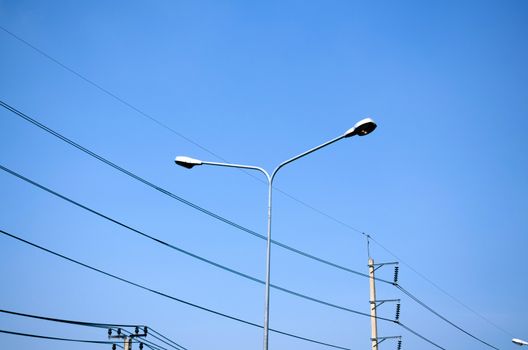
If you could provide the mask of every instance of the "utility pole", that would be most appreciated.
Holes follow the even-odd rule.
[[[397,262],[388,262],[375,264],[373,259],[369,256],[368,262],[369,272],[370,298],[371,333],[371,342],[372,350],[379,350],[379,344],[388,339],[398,339],[397,350],[401,350],[401,336],[390,336],[380,337],[378,336],[377,321],[377,308],[385,303],[396,303],[396,310],[394,322],[399,324],[400,310],[400,299],[387,299],[379,300],[376,298],[375,271],[379,268],[386,265],[396,265],[394,271],[394,280],[393,285],[398,285],[398,273],[399,269]]]
[[[377,321],[377,313],[375,281],[375,275],[374,260],[369,257],[368,264],[369,269],[370,299],[370,304],[371,326],[371,334],[372,350],[378,350]]]

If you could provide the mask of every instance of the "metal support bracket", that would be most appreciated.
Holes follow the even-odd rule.
[[[388,265],[397,265],[400,263],[398,262],[388,262],[384,263],[376,263],[371,266],[374,266],[375,267],[374,270],[375,271],[383,266]]]
[[[371,341],[375,341],[376,342],[376,346],[383,342],[384,341],[390,339],[396,339],[401,340],[401,336],[385,336],[387,337],[383,337],[371,338]]]
[[[376,305],[372,308],[375,309],[383,304],[387,302],[394,302],[399,303],[400,301],[400,299],[386,299],[384,300],[380,300],[372,301],[369,303]]]

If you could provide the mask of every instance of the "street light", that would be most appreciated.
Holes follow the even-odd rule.
[[[516,344],[520,346],[523,346],[528,345],[528,342],[525,341],[520,339],[514,338],[513,337],[512,341],[515,345]]]
[[[309,154],[338,141],[344,138],[348,138],[354,136],[363,136],[367,135],[376,129],[377,125],[371,118],[365,118],[356,123],[352,128],[348,130],[343,134],[335,138],[283,162],[277,166],[271,175],[264,169],[260,167],[236,164],[213,162],[199,160],[184,156],[178,156],[174,159],[176,164],[189,169],[201,165],[207,165],[227,167],[247,169],[259,171],[265,175],[268,181],[268,209],[267,232],[266,274],[265,289],[264,332],[264,344],[263,349],[268,350],[269,318],[270,266],[271,236],[272,193],[272,187],[275,176],[280,169],[286,165]]]

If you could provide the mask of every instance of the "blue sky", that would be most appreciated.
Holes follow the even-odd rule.
[[[370,252],[377,262],[400,260],[400,284],[459,326],[501,349],[514,348],[511,337],[528,338],[527,274],[528,150],[526,138],[528,103],[528,6],[522,1],[393,2],[315,1],[76,2],[0,1],[0,25],[166,126],[159,125],[0,30],[0,99],[76,142],[161,187],[263,235],[266,229],[266,186],[240,170],[202,167],[188,171],[173,164],[176,155],[262,166],[270,170],[284,160],[339,135],[365,116],[374,118],[380,126],[371,136],[344,140],[283,168],[274,185],[290,196],[275,192],[273,239],[361,272],[367,272],[366,232],[374,237]],[[161,194],[90,157],[2,108],[0,112],[0,164],[98,211],[201,256],[258,278],[264,278],[265,242]],[[0,228],[76,259],[188,301],[261,324],[264,287],[144,239],[1,171]],[[3,309],[95,322],[148,324],[191,349],[252,349],[261,347],[261,331],[162,298],[91,272],[3,236],[0,240],[1,301]],[[270,327],[355,349],[370,346],[370,319],[272,291]],[[340,305],[368,313],[368,281],[274,247],[272,253],[272,283]],[[379,299],[402,298],[402,322],[448,349],[480,349],[486,347],[446,324],[392,287],[378,285]],[[71,337],[104,339],[106,333],[0,315],[0,329]],[[3,348],[71,349],[73,345],[0,335]],[[403,348],[434,348],[401,328],[380,321],[379,335],[403,335]],[[271,349],[320,349],[314,345],[272,333]],[[379,315],[393,318],[393,305],[382,305]],[[432,285],[429,280],[473,310],[475,314]],[[391,279],[393,270],[385,267],[378,276]],[[106,346],[75,344],[78,350]]]

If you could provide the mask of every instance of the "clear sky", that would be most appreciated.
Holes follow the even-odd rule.
[[[238,170],[208,167],[187,170],[173,165],[176,154],[262,166],[270,170],[286,159],[337,136],[365,117],[373,117],[380,126],[372,135],[344,140],[285,167],[276,179],[274,202],[273,239],[362,273],[367,273],[366,232],[382,245],[371,242],[371,255],[377,262],[400,261],[400,284],[458,326],[501,349],[514,349],[511,337],[528,338],[527,266],[528,226],[528,4],[524,1],[87,1],[0,1],[0,26],[34,46],[33,48],[0,29],[0,99],[110,161],[187,200],[261,234],[266,234],[266,185]],[[0,170],[0,229],[169,295],[262,325],[264,286],[169,249],[77,207]],[[265,242],[168,197],[85,154],[0,107],[0,164],[84,205],[170,243],[235,270],[264,279]],[[0,235],[0,308],[60,318],[111,323],[138,323],[150,325],[190,349],[259,349],[263,331],[196,309],[116,281]],[[370,347],[370,319],[272,290],[270,327],[353,349]],[[274,246],[271,283],[362,312],[369,312],[368,279],[335,269]],[[391,286],[378,283],[378,299],[401,299],[401,321],[446,349],[489,349],[442,321]],[[0,329],[38,334],[104,340],[107,332],[0,315]],[[67,344],[0,334],[2,349],[110,349],[109,345]],[[395,324],[379,321],[379,336],[403,335],[403,349],[435,349]],[[271,333],[270,349],[325,349],[317,345]],[[129,104],[125,104],[39,53],[38,49]],[[393,319],[394,305],[383,304],[378,315]],[[379,278],[392,279],[392,266],[377,270]],[[397,345],[388,339],[380,348],[395,349]],[[156,123],[129,105],[156,119]]]

